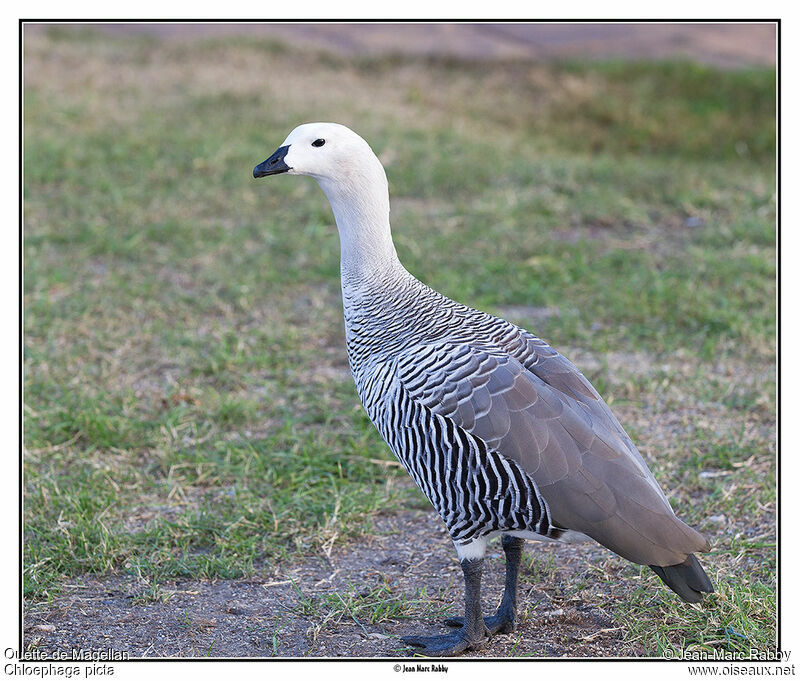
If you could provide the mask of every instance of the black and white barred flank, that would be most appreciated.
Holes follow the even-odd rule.
[[[448,349],[465,341],[465,327],[498,351],[516,342],[521,347],[527,347],[519,329],[505,321],[456,303],[415,280],[401,279],[383,283],[388,295],[372,299],[374,305],[360,308],[358,316],[351,317],[346,307],[347,346],[357,389],[367,412],[390,448],[443,519],[454,542],[461,545],[484,535],[512,531],[528,532],[557,540],[565,531],[552,523],[548,506],[531,477],[517,463],[492,449],[486,442],[455,423],[452,418],[435,413],[430,408],[443,403],[434,377],[467,378],[476,358],[463,344],[456,354]],[[415,312],[413,321],[408,318],[408,309]],[[545,344],[531,336],[528,340]],[[483,352],[485,362],[492,357]]]

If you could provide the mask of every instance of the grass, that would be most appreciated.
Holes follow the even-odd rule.
[[[313,181],[281,178],[257,185],[249,174],[301,120],[337,120],[353,127],[371,142],[388,169],[397,250],[410,271],[453,298],[513,318],[552,342],[585,369],[637,440],[680,514],[712,537],[715,551],[706,562],[719,591],[702,611],[650,596],[656,578],[629,568],[643,585],[618,605],[628,652],[659,655],[669,646],[770,647],[775,643],[775,281],[774,70],[720,71],[690,63],[488,63],[391,57],[347,60],[250,39],[169,42],[58,29],[26,37],[24,158],[25,262],[25,597],[52,599],[69,576],[120,570],[140,575],[155,586],[142,598],[163,599],[160,583],[177,577],[240,578],[370,531],[373,514],[427,501],[411,488],[362,412],[347,372],[338,289],[338,241],[328,206]],[[338,593],[336,602],[312,603],[322,623],[338,617],[390,617],[387,606],[406,613],[403,595]]]
[[[409,599],[407,594],[398,592],[386,583],[373,588],[360,590],[352,584],[343,591],[333,591],[321,596],[307,596],[296,586],[298,604],[294,611],[296,615],[314,621],[309,633],[314,641],[324,629],[345,620],[352,620],[368,637],[369,633],[365,626],[418,616],[420,608],[424,611],[428,617],[443,617],[445,610],[436,607],[429,599],[424,589],[420,590],[415,599]]]

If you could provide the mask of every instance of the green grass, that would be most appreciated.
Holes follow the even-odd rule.
[[[774,439],[775,281],[774,70],[721,71],[688,63],[484,63],[392,57],[346,60],[251,39],[179,42],[59,30],[26,38],[24,158],[25,257],[25,596],[50,599],[69,576],[121,570],[141,575],[155,585],[147,598],[162,598],[159,583],[180,576],[227,578],[245,576],[369,531],[373,514],[424,501],[406,480],[360,409],[346,367],[338,286],[338,241],[328,205],[313,181],[286,177],[256,184],[249,175],[299,121],[334,120],[350,125],[370,141],[388,167],[396,248],[407,267],[429,284],[460,301],[514,318],[571,355],[610,400],[648,456],[683,517],[699,525],[716,543],[711,565],[719,588],[713,617],[660,600],[655,616],[644,586],[624,620],[630,644],[651,655],[683,642],[737,648],[740,632],[754,648],[774,643]],[[352,593],[342,603],[314,603],[331,616],[389,617],[376,607],[405,607],[400,594],[358,600]],[[644,626],[656,620],[658,635],[646,639]],[[724,524],[704,525],[710,516],[725,516]]]
[[[629,602],[620,611],[629,630],[629,641],[633,643],[642,642],[653,656],[675,659],[681,657],[681,652],[712,651],[719,648],[748,657],[752,649],[761,650],[774,649],[774,630],[775,594],[769,583],[753,581],[739,574],[715,579],[715,592],[701,608],[686,606],[671,598],[658,599],[660,623],[655,627],[653,614],[655,577],[646,577],[647,587],[640,587],[629,594]]]

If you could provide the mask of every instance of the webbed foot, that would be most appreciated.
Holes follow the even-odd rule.
[[[482,648],[487,638],[471,637],[467,635],[467,631],[463,629],[455,633],[433,636],[407,636],[401,637],[403,642],[416,649],[414,652],[422,655],[434,657],[448,657],[458,655],[466,650],[474,650]]]
[[[516,624],[513,616],[498,610],[498,613],[492,616],[484,617],[484,623],[490,635],[498,633],[512,633],[516,628]],[[460,616],[446,618],[444,622],[447,626],[459,628],[464,626],[464,617]]]

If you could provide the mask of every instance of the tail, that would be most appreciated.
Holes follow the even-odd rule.
[[[684,563],[668,566],[659,566],[653,565],[649,566],[665,584],[685,601],[692,603],[701,602],[702,592],[713,593],[714,587],[697,559],[693,554],[689,554]]]

